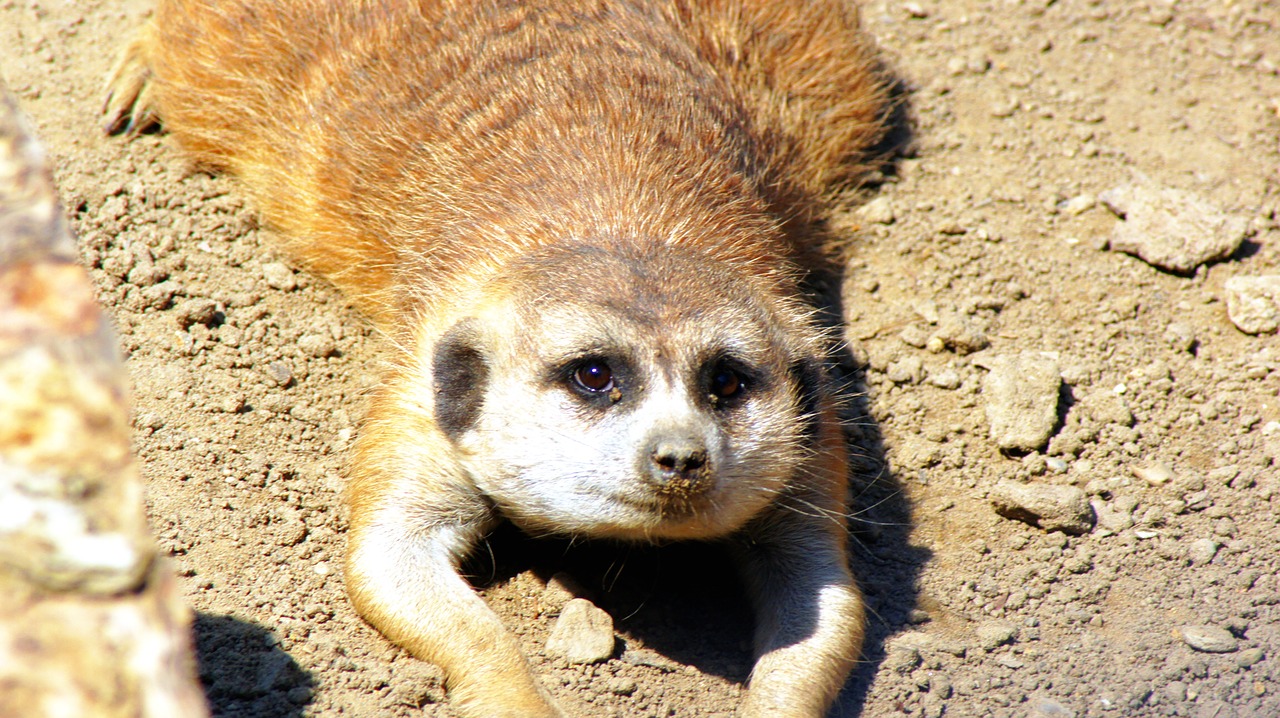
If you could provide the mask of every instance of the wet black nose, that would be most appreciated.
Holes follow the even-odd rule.
[[[698,491],[702,489],[708,475],[708,454],[703,442],[692,437],[663,437],[653,443],[648,466],[648,475],[651,483],[664,493],[688,493]]]

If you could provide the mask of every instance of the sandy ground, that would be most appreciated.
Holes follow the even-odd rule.
[[[835,218],[835,226],[860,235],[845,283],[844,310],[866,416],[850,428],[861,473],[854,520],[855,564],[873,612],[864,660],[835,713],[844,716],[1280,716],[1280,494],[1280,338],[1242,333],[1227,314],[1228,279],[1279,274],[1280,5],[1263,0],[921,0],[866,3],[865,18],[906,88],[909,145],[862,209]],[[195,610],[201,676],[216,716],[451,715],[437,671],[388,644],[354,615],[340,585],[342,460],[377,375],[383,344],[327,286],[282,267],[233,182],[187,171],[159,134],[126,141],[101,135],[96,112],[112,54],[148,11],[146,2],[0,2],[0,69],[56,159],[58,182],[103,302],[115,318],[134,386],[136,445],[148,481],[150,518]],[[747,612],[714,551],[575,551],[499,535],[473,569],[491,603],[519,635],[543,679],[578,716],[728,716],[749,668]],[[1244,236],[1223,258],[1173,273],[1111,248],[1121,219],[1098,198],[1136,181],[1147,199],[1180,190],[1157,214],[1226,222],[1201,234]],[[986,410],[996,394],[986,376],[1025,351],[1051,362],[1052,440],[1042,450],[1002,452]],[[617,621],[621,649],[613,660],[586,668],[547,658],[543,646],[558,605],[545,580],[565,570]],[[1072,535],[999,515],[992,507],[1002,481],[1091,503],[1092,528]],[[1147,238],[1176,231],[1157,223]]]

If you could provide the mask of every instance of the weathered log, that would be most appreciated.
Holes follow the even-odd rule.
[[[143,511],[140,481],[129,450],[129,417],[124,375],[111,327],[97,305],[88,273],[75,262],[75,244],[59,205],[44,154],[8,92],[0,84],[0,716],[113,716],[196,717],[209,715],[195,677],[189,611],[182,602],[169,565],[158,556]]]

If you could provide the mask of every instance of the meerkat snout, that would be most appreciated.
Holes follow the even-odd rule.
[[[652,448],[640,473],[660,495],[676,497],[699,493],[707,487],[712,471],[705,442],[692,434],[675,431],[660,432],[648,443]]]

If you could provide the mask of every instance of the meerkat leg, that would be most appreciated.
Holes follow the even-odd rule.
[[[134,135],[158,124],[159,118],[154,106],[150,51],[153,27],[149,24],[142,28],[138,35],[119,55],[106,83],[106,95],[102,110],[104,117],[104,130],[109,134],[121,134]]]
[[[350,511],[345,571],[346,589],[356,609],[373,627],[418,658],[442,667],[451,701],[460,715],[470,718],[559,718],[563,715],[535,679],[513,636],[460,574],[459,566],[498,519],[452,458],[451,445],[406,391],[388,390],[376,398],[353,458],[348,493]]]
[[[864,611],[861,596],[848,568],[843,532],[833,532],[830,527],[815,524],[832,520],[793,513],[777,516],[767,532],[739,550],[740,562],[756,608],[755,644],[757,660],[750,677],[747,695],[737,714],[745,718],[820,718],[825,715],[859,657],[864,631]]]
[[[512,635],[501,625],[498,618],[458,573],[457,562],[474,546],[483,527],[439,524],[425,529],[409,525],[397,516],[373,517],[373,525],[351,535],[347,562],[347,589],[359,612],[379,631],[417,657],[439,665],[445,673],[450,698],[461,715],[477,718],[550,718],[563,716],[534,678]]]

